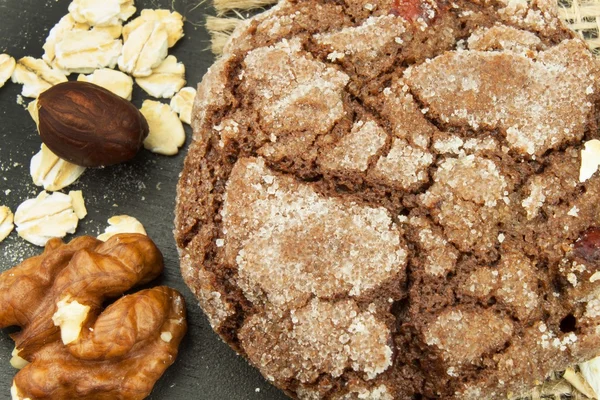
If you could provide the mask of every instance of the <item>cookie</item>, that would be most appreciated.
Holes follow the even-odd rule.
[[[194,140],[189,149],[178,187],[175,234],[181,254],[181,271],[216,332],[276,386],[298,399],[497,399],[523,395],[552,372],[600,355],[600,172],[580,180],[584,143],[598,138],[600,67],[583,42],[563,26],[551,1],[488,0],[454,1],[347,0],[343,1],[285,1],[241,24],[199,86],[193,113]]]

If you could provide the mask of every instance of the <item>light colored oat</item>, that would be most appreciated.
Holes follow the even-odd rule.
[[[584,148],[581,152],[581,165],[579,177],[579,182],[584,182],[591,178],[598,170],[600,166],[600,140],[595,139],[588,141],[584,144]]]
[[[85,23],[80,23],[76,21],[70,13],[61,18],[57,24],[50,30],[45,42],[43,46],[44,52],[42,59],[50,65],[53,65],[56,55],[56,44],[61,41],[68,32],[77,32],[88,31],[90,28],[89,24]]]
[[[100,30],[78,31],[72,31],[63,32],[59,41],[57,41],[54,48],[55,54],[53,65],[59,69],[68,73],[93,73],[96,69],[107,68],[114,68],[121,53],[123,46],[121,40],[115,38],[108,32]]]
[[[119,71],[106,68],[95,70],[91,75],[86,75],[80,74],[77,80],[92,83],[102,87],[121,97],[131,101],[133,86],[133,81],[131,77]]]
[[[139,233],[145,235],[147,234],[143,226],[136,218],[126,215],[119,215],[111,217],[107,220],[109,225],[105,229],[105,233],[98,235],[98,239],[103,241],[107,241],[111,237],[117,234],[126,233]]]
[[[136,83],[147,93],[156,98],[172,98],[186,84],[185,75],[185,67],[183,63],[178,62],[175,56],[168,55],[160,65],[153,69],[151,75],[144,77],[140,77],[136,78]]]
[[[193,103],[196,96],[196,90],[192,87],[184,87],[172,98],[170,102],[170,106],[174,111],[178,113],[181,121],[187,124],[191,124],[192,112]]]
[[[568,367],[563,374],[563,379],[570,383],[575,389],[584,394],[588,398],[592,399],[597,397],[594,391],[588,383],[583,375],[576,372],[572,367]]]
[[[583,363],[579,364],[579,368],[586,381],[591,387],[597,399],[600,395],[600,356],[593,359]]]
[[[15,59],[7,54],[0,54],[0,88],[4,86],[4,85],[12,75],[16,67],[16,63]]]
[[[39,126],[39,121],[38,112],[39,110],[38,106],[37,99],[33,100],[34,101],[29,102],[27,106],[27,110],[32,119],[35,123],[37,128],[38,124]]]
[[[176,154],[185,141],[185,132],[182,124],[176,113],[166,104],[151,100],[145,100],[140,110],[148,122],[149,129],[149,133],[143,143],[144,147],[152,152],[164,155],[172,155]]]
[[[100,32],[104,32],[108,34],[114,39],[118,39],[120,38],[122,34],[123,27],[120,23],[115,25],[105,26],[96,26],[92,27],[92,31]]]
[[[139,26],[129,34],[123,45],[122,53],[118,60],[118,65],[120,70],[136,77],[143,77],[151,75],[153,69],[158,67],[167,56],[168,46],[168,35],[163,25],[157,21],[147,21]]]
[[[12,231],[14,227],[13,220],[14,216],[9,207],[5,206],[0,206],[0,242],[2,242]]]
[[[22,57],[17,63],[11,78],[13,82],[23,84],[22,95],[26,97],[37,98],[39,94],[51,87],[59,83],[67,81],[67,77],[61,72],[48,66],[43,60],[30,57]]]
[[[127,41],[128,38],[131,33],[145,22],[152,21],[159,21],[164,27],[168,36],[168,47],[172,47],[184,36],[183,29],[183,17],[179,12],[162,9],[143,9],[139,17],[133,20],[123,27],[123,40]]]
[[[136,10],[133,0],[73,0],[68,9],[74,20],[80,23],[85,23],[94,26],[107,26],[116,25],[126,20],[134,14]]]
[[[82,175],[86,168],[68,162],[58,157],[43,143],[40,151],[32,157],[30,165],[30,174],[36,186],[42,186],[45,190],[52,191],[56,191],[68,186],[74,182]]]
[[[37,246],[44,246],[48,240],[55,237],[62,238],[68,233],[74,233],[77,227],[79,220],[73,209],[72,201],[70,196],[59,192],[56,192],[50,195],[46,192],[42,190],[36,198],[27,200],[17,207],[14,217],[14,222],[17,227],[16,229],[20,237]]]
[[[83,194],[81,190],[71,191],[70,190],[69,194],[70,195],[73,209],[77,217],[81,220],[87,215],[87,211],[83,197]]]

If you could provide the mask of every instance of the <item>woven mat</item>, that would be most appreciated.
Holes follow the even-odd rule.
[[[217,16],[208,16],[206,26],[211,36],[211,51],[217,55],[222,54],[223,48],[232,32],[247,16],[242,15],[241,12],[263,8],[275,4],[278,0],[212,0]],[[600,0],[558,0],[559,17],[574,31],[587,42],[593,53],[600,58]],[[531,392],[524,396],[515,398],[512,400],[585,400],[593,398],[593,393],[577,369],[568,368],[567,371],[555,372],[543,383],[534,388]]]
[[[574,31],[587,42],[595,56],[600,57],[600,0],[558,0],[559,17]],[[278,0],[212,0],[216,11],[217,17],[208,16],[207,21],[207,28],[212,37],[211,44],[211,49],[214,54],[220,55],[229,35],[244,18],[239,12],[241,10],[245,11],[262,8],[276,3]],[[238,15],[233,17],[229,16],[232,12]]]
[[[573,30],[579,34],[588,44],[590,48],[596,56],[600,56],[600,0],[558,0],[560,18]]]
[[[554,372],[544,383],[537,386],[526,395],[521,397],[514,398],[511,400],[584,400],[595,399],[593,389],[591,389],[579,371],[573,368],[568,368],[567,371]]]

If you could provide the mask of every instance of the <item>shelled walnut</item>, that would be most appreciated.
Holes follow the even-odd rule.
[[[142,399],[149,395],[155,383],[176,358],[179,345],[187,329],[184,299],[179,293],[167,287],[156,287],[121,297],[105,309],[103,305],[108,300],[115,299],[135,286],[147,283],[157,277],[163,270],[163,258],[159,250],[148,237],[138,234],[118,234],[104,242],[88,236],[78,238],[65,245],[59,238],[50,240],[42,254],[31,258],[0,275],[0,328],[11,326],[21,327],[20,331],[12,335],[16,345],[11,362],[15,367],[23,367],[15,376],[11,390],[12,399],[78,398],[83,399]]]

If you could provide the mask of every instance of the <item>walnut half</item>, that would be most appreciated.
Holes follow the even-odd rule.
[[[88,236],[78,238],[65,245],[59,238],[50,240],[42,254],[31,258],[0,275],[0,328],[17,325],[23,329],[11,336],[15,342],[12,364],[22,368],[15,376],[11,390],[12,399],[142,399],[149,395],[155,383],[175,360],[179,345],[187,329],[184,298],[174,290],[164,286],[152,288],[121,297],[124,292],[137,285],[148,283],[163,271],[163,259],[159,250],[148,237],[138,234],[118,234],[104,242]],[[118,297],[116,301],[104,309],[105,302]]]

